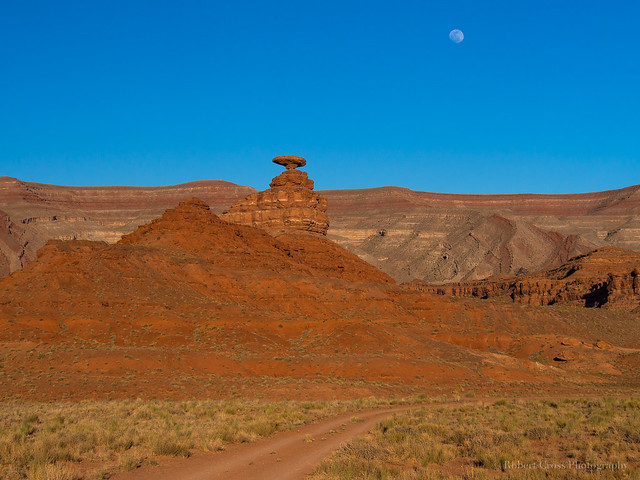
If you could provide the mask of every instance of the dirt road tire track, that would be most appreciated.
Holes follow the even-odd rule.
[[[421,407],[414,405],[362,412],[353,412],[324,420],[310,425],[306,425],[294,431],[281,432],[253,443],[229,445],[224,451],[215,453],[199,453],[190,458],[175,460],[156,466],[146,466],[135,471],[117,474],[111,479],[116,480],[281,480],[301,480],[311,473],[323,460],[343,444],[369,431],[379,422],[395,413]],[[357,422],[351,421],[355,417],[359,418]]]

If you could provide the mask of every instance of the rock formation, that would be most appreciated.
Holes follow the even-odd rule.
[[[640,185],[610,191],[569,195],[467,195],[420,192],[397,187],[312,192],[313,184],[298,169],[300,160],[289,157],[281,163],[290,170],[273,180],[278,182],[262,200],[272,200],[272,209],[284,207],[272,193],[291,181],[299,191],[295,194],[307,199],[294,204],[305,211],[288,211],[313,224],[305,226],[326,231],[326,217],[321,208],[309,209],[312,198],[324,205],[324,197],[328,202],[326,214],[331,219],[327,237],[401,282],[419,279],[430,283],[467,282],[499,275],[519,275],[552,269],[579,255],[607,246],[640,251]],[[256,190],[220,181],[203,181],[164,187],[67,187],[26,182],[8,177],[0,177],[0,211],[7,213],[0,221],[0,277],[19,268],[36,258],[36,251],[50,239],[75,239],[98,240],[112,243],[181,201],[196,196],[209,205],[214,213],[219,214]],[[280,225],[291,224],[295,216],[286,219],[281,217],[269,221]],[[283,211],[264,211],[263,216],[285,215]],[[252,214],[242,213],[253,225]]]
[[[25,229],[20,225],[15,224],[7,213],[0,210],[0,278],[8,275],[12,272],[22,267],[24,262],[25,263],[32,259],[24,255],[29,242],[25,237]]]
[[[445,295],[488,298],[508,296],[515,302],[536,305],[569,304],[591,307],[600,307],[623,310],[640,310],[640,253],[612,247],[604,247],[593,252],[576,257],[557,268],[542,272],[513,277],[503,276],[472,282],[465,282],[437,285],[416,281],[406,284],[409,288],[425,292]]]
[[[306,165],[306,161],[303,157],[295,156],[276,156],[272,161],[277,164],[283,166],[288,170],[295,169],[299,167],[302,167]]]
[[[240,200],[222,215],[222,218],[232,223],[254,226],[265,230],[274,235],[295,232],[302,232],[326,235],[329,225],[329,220],[326,214],[327,200],[314,191],[314,182],[308,178],[307,173],[296,169],[307,164],[303,157],[289,156],[278,156],[273,159],[274,163],[284,166],[286,171],[274,178],[270,185],[270,189],[250,195]]]
[[[51,240],[39,251],[36,259],[0,282],[0,400],[151,398],[232,398],[241,393],[251,397],[307,399],[452,391],[464,385],[479,391],[548,389],[591,390],[594,382],[623,393],[638,390],[638,354],[629,355],[640,347],[640,325],[635,314],[602,310],[571,312],[567,309],[537,308],[503,302],[490,303],[425,295],[397,287],[389,277],[319,234],[294,233],[273,236],[258,228],[226,222],[214,215],[206,202],[191,198],[113,244],[84,240]],[[550,365],[554,357],[572,360]],[[611,376],[613,365],[622,374]]]

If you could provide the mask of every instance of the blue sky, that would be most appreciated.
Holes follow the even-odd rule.
[[[460,193],[568,193],[612,189],[640,183],[640,3],[632,1],[348,1],[117,1],[35,2],[3,2],[0,14],[0,173],[30,181],[71,185],[163,185],[203,179],[220,179],[264,189],[281,168],[269,162],[274,155],[304,155],[317,189],[356,188],[396,185],[419,190]],[[455,45],[447,35],[454,27],[464,31],[465,41]]]

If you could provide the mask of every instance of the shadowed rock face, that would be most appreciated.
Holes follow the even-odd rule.
[[[606,247],[574,258],[559,267],[543,272],[513,277],[504,276],[473,282],[466,282],[437,285],[416,281],[406,284],[410,288],[428,293],[457,296],[488,298],[508,296],[515,302],[536,305],[569,304],[591,307],[600,307],[621,310],[640,311],[640,253],[611,247]]]
[[[265,230],[274,235],[290,232],[302,232],[326,235],[329,225],[329,220],[326,214],[327,200],[314,191],[314,182],[308,178],[307,173],[296,169],[306,164],[306,160],[302,157],[280,156],[273,159],[274,163],[285,166],[287,170],[273,179],[268,190],[250,195],[240,200],[222,215],[223,219],[229,222],[257,227]]]
[[[3,277],[20,268],[32,258],[25,257],[25,246],[29,243],[25,238],[25,229],[20,225],[14,223],[6,212],[0,211],[0,277]]]

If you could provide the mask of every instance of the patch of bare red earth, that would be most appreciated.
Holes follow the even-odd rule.
[[[514,304],[510,301],[449,298],[407,290],[396,285],[390,277],[320,235],[283,235],[275,237],[255,228],[229,224],[216,217],[203,202],[194,199],[183,203],[114,244],[85,241],[50,241],[31,264],[0,281],[0,390],[2,397],[28,400],[130,398],[323,398],[475,391],[526,392],[637,391],[640,324],[631,312],[564,307],[544,307]],[[573,357],[567,361],[554,360],[568,352]]]

